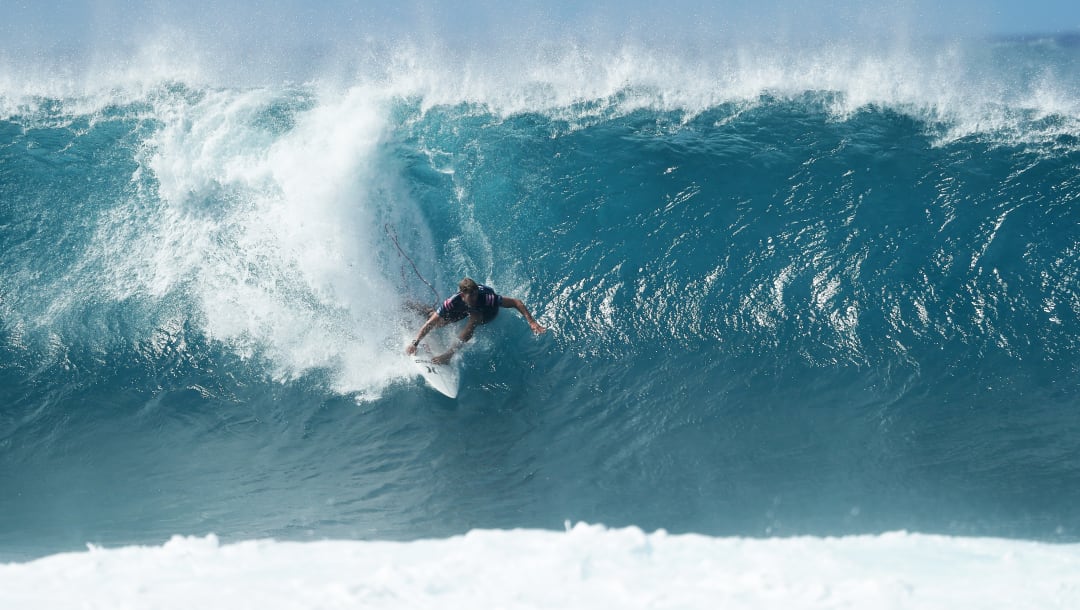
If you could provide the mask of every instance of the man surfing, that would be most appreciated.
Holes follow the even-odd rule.
[[[517,299],[500,296],[491,288],[477,283],[467,276],[459,282],[458,292],[444,301],[437,309],[431,311],[430,316],[419,332],[416,338],[406,349],[407,354],[411,355],[415,353],[420,342],[426,334],[435,328],[467,318],[468,322],[459,336],[459,342],[444,353],[431,359],[434,364],[445,364],[450,361],[457,348],[470,340],[477,325],[486,324],[496,317],[500,308],[515,308],[524,316],[535,334],[543,334],[547,329],[536,322],[523,302]]]

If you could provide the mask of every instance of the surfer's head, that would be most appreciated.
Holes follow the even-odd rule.
[[[466,277],[459,282],[459,293],[467,304],[470,306],[475,306],[475,301],[477,297],[479,288],[476,282],[470,278]]]

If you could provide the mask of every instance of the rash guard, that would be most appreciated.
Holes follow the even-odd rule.
[[[474,313],[480,314],[482,324],[490,321],[497,315],[502,303],[502,297],[491,288],[483,285],[478,285],[477,307],[469,307],[460,293],[457,293],[443,301],[436,311],[441,318],[449,322],[455,322],[465,318]]]

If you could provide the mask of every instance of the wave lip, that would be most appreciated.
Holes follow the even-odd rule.
[[[636,528],[615,529],[579,524],[564,532],[475,530],[459,537],[403,543],[343,541],[289,543],[264,540],[220,545],[216,537],[176,537],[161,546],[100,549],[51,556],[33,562],[0,566],[0,599],[5,606],[42,609],[74,607],[235,608],[464,608],[489,607],[572,608],[823,608],[846,607],[941,608],[1068,608],[1080,603],[1080,545],[1056,545],[988,538],[971,539],[903,533],[838,538],[740,539],[644,532]]]
[[[807,94],[828,94],[830,109],[841,120],[866,107],[886,108],[945,125],[950,140],[973,134],[1006,134],[1015,136],[1037,125],[1056,134],[1077,135],[1079,82],[1075,69],[1078,47],[1068,35],[1048,38],[907,40],[888,42],[842,41],[819,44],[732,43],[674,47],[627,40],[585,43],[572,38],[508,44],[491,48],[459,48],[439,41],[380,43],[361,48],[293,49],[281,53],[291,58],[303,56],[311,73],[281,68],[279,77],[254,78],[246,62],[216,58],[204,47],[174,32],[121,54],[100,56],[81,68],[59,59],[59,66],[16,55],[0,55],[0,116],[12,115],[47,98],[66,98],[66,105],[107,106],[154,94],[162,83],[180,82],[195,88],[276,88],[304,83],[332,89],[360,86],[392,98],[421,99],[425,109],[474,103],[502,116],[539,113],[578,121],[643,109],[683,112],[689,119],[724,104],[753,105],[764,99],[801,99]]]

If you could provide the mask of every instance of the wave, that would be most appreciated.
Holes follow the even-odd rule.
[[[1077,112],[1071,49],[1012,44],[889,52],[731,52],[669,61],[662,52],[622,48],[611,54],[562,47],[484,61],[392,48],[373,68],[296,84],[224,85],[151,67],[88,80],[37,81],[13,70],[0,85],[0,357],[3,469],[21,492],[0,500],[10,547],[63,548],[84,540],[131,542],[192,531],[246,537],[441,537],[477,528],[552,527],[567,518],[720,535],[851,534],[897,529],[1059,540],[1076,537],[1077,459],[1072,443],[1078,362]],[[418,323],[400,304],[436,299],[400,251],[439,292],[466,274],[525,301],[552,333],[538,339],[509,311],[466,349],[462,400],[449,404],[423,392],[401,349]],[[117,471],[128,475],[123,490],[109,480]]]
[[[570,343],[584,343],[588,334],[627,332],[613,320],[612,297],[619,296],[639,340],[615,334],[607,350],[661,335],[716,340],[734,332],[773,347],[782,343],[795,306],[802,336],[828,332],[832,348],[863,364],[876,358],[855,331],[860,318],[877,318],[873,352],[885,345],[882,334],[912,334],[918,340],[956,336],[1007,346],[1028,343],[1031,328],[994,328],[1004,309],[1046,312],[1055,329],[1069,326],[1068,230],[1026,250],[1032,277],[1012,280],[981,262],[1008,242],[1038,228],[1046,208],[1023,202],[1028,189],[1056,189],[1065,196],[1031,194],[1067,216],[1071,139],[1056,136],[1040,146],[967,137],[944,149],[939,125],[868,107],[838,120],[832,109],[836,94],[807,93],[792,100],[770,97],[695,111],[640,108],[631,90],[543,114],[495,112],[488,104],[437,104],[363,86],[328,95],[310,88],[221,90],[168,85],[142,100],[82,115],[69,113],[61,100],[7,121],[16,145],[33,146],[39,137],[69,158],[68,173],[90,172],[100,149],[116,145],[102,189],[71,193],[63,183],[51,194],[64,203],[37,220],[50,239],[78,241],[78,258],[60,255],[44,275],[11,249],[10,269],[24,269],[12,295],[27,295],[28,312],[8,299],[9,332],[49,327],[91,304],[141,302],[148,329],[184,327],[197,311],[197,328],[246,357],[268,357],[281,380],[323,367],[352,372],[337,388],[377,394],[409,373],[403,363],[383,356],[409,326],[391,296],[404,290],[423,300],[433,300],[389,245],[387,228],[400,227],[405,244],[428,272],[475,273],[529,296],[536,292],[520,262],[503,271],[494,244],[498,235],[531,248],[534,238],[493,220],[509,197],[525,207],[510,217],[571,252],[586,242],[580,230],[599,232],[613,245],[632,237],[665,249],[652,259],[616,245],[600,256],[611,269],[605,277],[584,258],[548,281],[550,320],[572,320],[581,311],[589,324],[561,333]],[[908,196],[930,201],[921,211],[891,198],[868,215],[860,201],[882,187],[907,189]],[[647,289],[733,300],[739,307],[672,300],[648,304]],[[1050,330],[1040,335],[1042,348],[1058,355],[1074,348],[1073,335]],[[595,163],[591,155],[627,145],[638,149],[621,163]],[[16,195],[26,201],[27,221],[45,196],[24,184]],[[599,212],[598,223],[567,224],[565,214],[574,208]],[[583,188],[566,157],[576,159],[600,186]],[[806,224],[789,231],[771,227],[774,205],[782,202],[784,222]],[[507,154],[532,164],[524,172],[484,156]],[[799,156],[837,170],[835,176],[797,167]],[[942,281],[971,284],[954,298],[941,293]],[[1044,186],[1024,176],[1032,169],[1061,181]],[[981,167],[950,159],[956,155],[988,155]],[[695,210],[697,201],[727,199],[733,206]],[[734,177],[718,184],[706,164],[715,163]],[[757,259],[731,259],[731,249],[763,251]],[[1002,183],[981,183],[979,172],[1005,172]],[[971,309],[967,324],[955,325],[957,309]],[[586,286],[593,305],[573,297]],[[913,241],[930,247],[931,255],[911,249]],[[470,140],[490,149],[470,153]],[[805,293],[811,308],[790,298]],[[500,138],[517,138],[519,142],[503,148]],[[887,302],[870,306],[871,293]],[[971,198],[986,197],[985,211]]]

